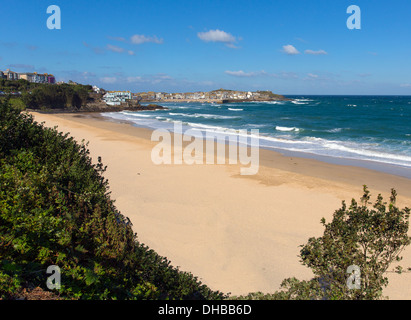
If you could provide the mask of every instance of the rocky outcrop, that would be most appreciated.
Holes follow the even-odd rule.
[[[105,112],[133,111],[140,111],[155,110],[168,109],[162,106],[154,104],[145,105],[135,104],[127,104],[127,103],[117,106],[112,106],[108,105],[104,102],[93,102],[79,108],[50,109],[40,110],[30,110],[33,111],[43,113],[79,113],[96,112],[100,113]]]

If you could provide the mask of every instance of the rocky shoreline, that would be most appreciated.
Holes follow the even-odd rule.
[[[100,113],[109,112],[132,111],[147,111],[162,110],[166,110],[169,108],[156,104],[160,101],[143,101],[148,104],[143,105],[136,103],[125,103],[121,105],[117,106],[111,106],[102,101],[97,102],[91,102],[85,105],[80,108],[66,108],[44,109],[26,109],[27,111],[31,111],[41,113],[51,114],[68,113]],[[225,104],[230,103],[253,102],[260,101],[258,102],[277,101],[288,101],[293,99],[286,98],[281,96],[271,99],[258,100],[240,99],[218,99],[198,100],[184,99],[166,100],[162,100],[159,102],[167,103],[171,102],[202,103],[210,103]]]
[[[153,102],[174,103],[184,102],[189,103],[212,103],[223,104],[232,103],[253,102],[262,102],[283,101],[291,101],[292,99],[281,96],[281,97],[269,99],[195,99],[180,99],[158,100],[147,100],[143,102],[150,102],[155,103]]]
[[[32,111],[40,113],[54,114],[59,113],[91,113],[95,112],[99,113],[108,112],[131,111],[147,111],[167,109],[165,107],[155,104],[142,105],[138,104],[134,105],[130,105],[126,104],[118,106],[110,106],[103,102],[97,103],[91,103],[81,107],[82,108],[75,108],[53,109],[45,109],[41,110],[35,109],[36,110],[27,109],[27,111]]]

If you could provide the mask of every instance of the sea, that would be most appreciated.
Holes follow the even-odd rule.
[[[190,103],[160,102],[167,110],[132,112],[126,111],[101,114],[114,120],[128,121],[138,126],[154,129],[164,129],[173,130],[174,124],[181,123],[183,128],[204,135],[208,131],[225,135],[239,135],[257,128],[258,133],[252,135],[258,136],[260,148],[271,149],[289,156],[312,158],[332,163],[360,166],[411,178],[411,96],[305,96],[286,96],[290,101],[252,102],[245,102],[221,104],[196,102]]]

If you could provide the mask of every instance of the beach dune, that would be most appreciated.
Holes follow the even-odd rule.
[[[363,184],[367,184],[374,198],[379,192],[387,199],[393,186],[399,194],[397,203],[400,207],[411,206],[411,180],[401,177],[356,167],[330,164],[315,160],[284,156],[273,151],[261,150],[259,171],[257,175],[243,177],[239,173],[240,165],[155,165],[151,158],[151,152],[156,142],[150,141],[151,131],[124,123],[116,123],[95,115],[62,114],[54,115],[33,113],[35,120],[51,127],[58,126],[59,131],[68,132],[78,141],[89,141],[88,147],[95,162],[99,155],[108,168],[105,174],[116,205],[122,214],[130,218],[139,240],[170,260],[172,264],[192,273],[213,289],[236,295],[257,291],[272,292],[277,291],[283,279],[290,277],[309,280],[312,276],[311,270],[301,265],[298,256],[301,245],[306,243],[309,237],[322,235],[323,229],[320,223],[322,217],[330,221],[335,210],[341,207],[341,201],[361,198]],[[388,273],[390,284],[384,293],[392,299],[411,299],[411,273],[400,274]],[[404,259],[400,264],[406,269],[411,266],[411,247],[403,252]]]

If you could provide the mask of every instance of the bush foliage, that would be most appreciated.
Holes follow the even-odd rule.
[[[107,180],[103,176],[105,169],[100,158],[97,164],[93,164],[86,145],[78,143],[67,135],[34,122],[31,116],[12,107],[6,102],[0,102],[0,298],[7,299],[15,298],[23,288],[39,286],[46,290],[47,266],[56,265],[61,269],[61,289],[57,292],[63,299],[223,299],[225,295],[217,291],[213,291],[191,274],[173,267],[168,260],[139,242],[129,220],[118,211],[110,197]]]
[[[18,100],[17,105],[21,107],[24,106],[31,109],[63,109],[67,108],[72,109],[77,109],[84,105],[86,105],[90,98],[88,94],[92,92],[92,88],[90,85],[72,84],[50,84],[32,83],[24,79],[16,80],[10,80],[0,79],[0,91],[7,93],[19,93],[19,96],[14,96],[14,100]]]
[[[35,88],[30,92],[26,92],[22,94],[22,100],[28,108],[35,109],[50,109],[79,108],[88,102],[90,89],[89,86],[77,85],[62,84],[60,85],[45,85]]]
[[[410,209],[406,208],[401,210],[395,206],[397,193],[392,189],[389,203],[384,202],[380,194],[370,208],[370,193],[365,185],[364,194],[359,203],[353,199],[349,208],[343,200],[341,208],[335,211],[332,222],[326,223],[324,217],[321,222],[325,229],[323,236],[316,238],[310,238],[306,244],[301,246],[300,256],[302,264],[310,268],[314,274],[314,278],[308,281],[301,281],[295,278],[285,279],[281,285],[281,290],[271,294],[265,294],[260,292],[238,297],[231,297],[235,299],[268,300],[268,299],[285,300],[374,300],[383,298],[382,293],[388,282],[386,272],[391,264],[402,259],[400,255],[404,248],[410,244],[410,237],[408,236]],[[354,276],[352,267],[357,268],[358,273]]]

